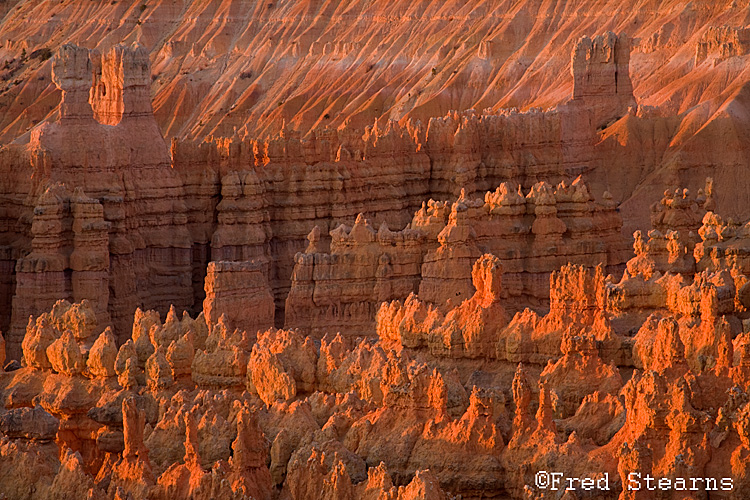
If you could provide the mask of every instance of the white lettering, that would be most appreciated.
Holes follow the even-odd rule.
[[[655,477],[648,473],[630,472],[627,476],[625,487],[627,491],[668,491],[672,490],[679,491],[732,491],[735,487],[733,478],[674,477]],[[567,477],[563,472],[556,472],[538,471],[535,476],[535,488],[543,489],[573,491],[581,490],[588,491],[596,490],[601,491],[610,491],[609,478],[609,473],[601,473],[584,477]]]
[[[658,488],[655,486],[651,486],[652,484],[655,480],[656,479],[649,474],[647,474],[645,478],[646,484],[646,489],[652,491],[654,491]]]
[[[566,491],[575,491],[576,489],[574,485],[575,483],[581,481],[579,480],[581,479],[577,478],[568,477],[566,479],[568,483],[568,488],[567,486]]]
[[[679,478],[675,478],[674,485],[674,489],[678,491],[685,491],[687,490],[687,486],[685,478],[677,477]]]
[[[639,491],[641,488],[641,483],[637,480],[641,478],[641,474],[637,472],[632,472],[628,474],[628,485],[627,489],[630,491]]]
[[[558,490],[561,483],[561,480],[563,476],[563,473],[558,472],[554,472],[550,474],[551,478],[550,489],[553,490]]]
[[[601,491],[609,491],[609,474],[604,472],[604,476],[597,481],[597,489]]]
[[[690,489],[692,491],[697,491],[700,489],[696,486],[696,482],[701,481],[704,479],[702,478],[690,478],[691,482],[691,486],[692,485]]]

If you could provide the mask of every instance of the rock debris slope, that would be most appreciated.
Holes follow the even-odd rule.
[[[452,111],[551,108],[574,96],[585,99],[597,110],[595,93],[616,82],[613,94],[621,104],[631,104],[630,86],[637,102],[645,107],[635,115],[595,112],[605,128],[593,139],[602,146],[591,153],[602,177],[598,196],[610,184],[615,199],[643,218],[635,226],[647,223],[642,208],[659,198],[653,184],[693,187],[709,174],[721,187],[728,215],[735,216],[747,202],[748,184],[737,184],[739,168],[747,162],[746,108],[748,75],[747,6],[742,0],[684,1],[541,0],[537,1],[485,0],[457,3],[399,1],[377,2],[271,1],[249,5],[239,1],[199,0],[37,1],[5,0],[0,8],[0,138],[27,140],[31,127],[58,115],[61,95],[49,77],[50,55],[67,42],[107,53],[114,45],[138,43],[148,52],[153,69],[150,86],[157,123],[165,137],[202,141],[206,137],[262,138],[277,135],[284,125],[308,138],[314,130],[362,130],[376,120],[382,128],[389,120],[427,123]],[[569,63],[573,51],[579,64],[590,66],[592,78],[570,78]],[[607,32],[628,34],[629,41],[613,35],[595,38]],[[630,77],[622,70],[630,62]]]

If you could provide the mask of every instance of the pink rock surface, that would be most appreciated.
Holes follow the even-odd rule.
[[[742,2],[616,2],[605,0],[494,2],[241,2],[229,0],[74,2],[0,2],[0,404],[0,498],[447,500],[451,498],[590,498],[591,491],[546,491],[536,479],[540,470],[605,482],[611,487],[595,498],[741,499],[750,485],[750,397],[750,279],[747,163],[749,30]],[[627,487],[633,470],[677,484],[684,478],[716,478],[723,491],[635,492]]]

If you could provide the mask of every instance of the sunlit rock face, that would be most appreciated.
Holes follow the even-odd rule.
[[[3,320],[8,326],[9,354],[17,360],[25,324],[60,299],[91,301],[103,326],[111,323],[118,342],[125,342],[135,308],[152,308],[164,314],[171,305],[194,314],[214,302],[203,285],[209,262],[255,262],[268,282],[274,303],[272,324],[322,330],[336,328],[340,317],[348,317],[366,334],[372,334],[378,301],[403,299],[417,289],[431,302],[444,302],[450,299],[437,289],[453,282],[457,288],[454,302],[472,294],[470,270],[481,249],[516,255],[512,270],[546,280],[546,275],[567,257],[615,266],[623,264],[623,241],[617,235],[621,223],[611,202],[596,207],[582,179],[548,183],[582,171],[592,160],[594,139],[589,99],[596,99],[597,107],[617,113],[623,106],[622,89],[613,92],[606,77],[559,109],[521,113],[513,111],[487,115],[451,112],[428,123],[389,120],[358,131],[352,128],[316,130],[304,137],[284,124],[278,136],[261,141],[234,136],[197,141],[173,139],[169,152],[153,113],[149,85],[151,69],[148,51],[143,45],[115,45],[102,52],[67,43],[51,57],[51,80],[62,96],[57,114],[32,129],[24,141],[6,147],[9,171],[27,180],[8,183],[8,275],[3,293],[12,313]],[[382,249],[368,249],[374,260],[357,271],[380,281],[372,298],[363,289],[343,301],[316,298],[315,309],[328,305],[328,312],[306,311],[292,300],[288,321],[285,317],[288,298],[308,293],[294,289],[296,254],[311,228],[321,232],[313,248],[342,255],[378,240]],[[572,71],[587,83],[598,70],[611,73],[609,59],[583,66],[578,62],[585,40],[573,55]],[[478,145],[499,138],[491,150],[518,151],[522,174],[501,166],[491,152]],[[375,238],[355,223],[355,235],[345,235],[344,225],[366,211],[380,227]],[[547,293],[532,283],[514,277],[509,288],[516,295],[545,298]],[[428,196],[458,198],[448,213],[431,202],[417,210]],[[598,39],[597,44],[618,39],[617,54],[629,51],[627,35]],[[500,234],[518,240],[507,249],[497,247]],[[521,150],[542,140],[545,144],[530,157]],[[410,223],[406,233],[388,230],[387,221],[398,227]],[[331,263],[334,276],[349,258]],[[584,234],[593,224],[602,228],[598,236]],[[454,270],[447,283],[440,278],[446,266]],[[532,264],[524,265],[524,246],[530,249]],[[472,219],[498,215],[489,225]],[[618,63],[627,69],[627,57],[618,55]],[[485,204],[471,198],[473,192],[485,197]],[[483,191],[501,183],[492,195]]]
[[[0,2],[0,498],[357,500],[533,499],[744,498],[750,482],[750,396],[750,255],[747,83],[750,32],[743,2],[477,1],[471,4],[401,1],[365,2],[72,1]],[[538,472],[582,479],[575,491],[550,490]],[[650,495],[632,489],[632,472],[670,489]]]

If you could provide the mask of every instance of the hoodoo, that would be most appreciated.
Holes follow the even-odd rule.
[[[0,499],[189,500],[344,500],[743,499],[750,484],[750,211],[750,125],[748,5],[740,1],[482,0],[467,2],[163,0],[0,0]]]

